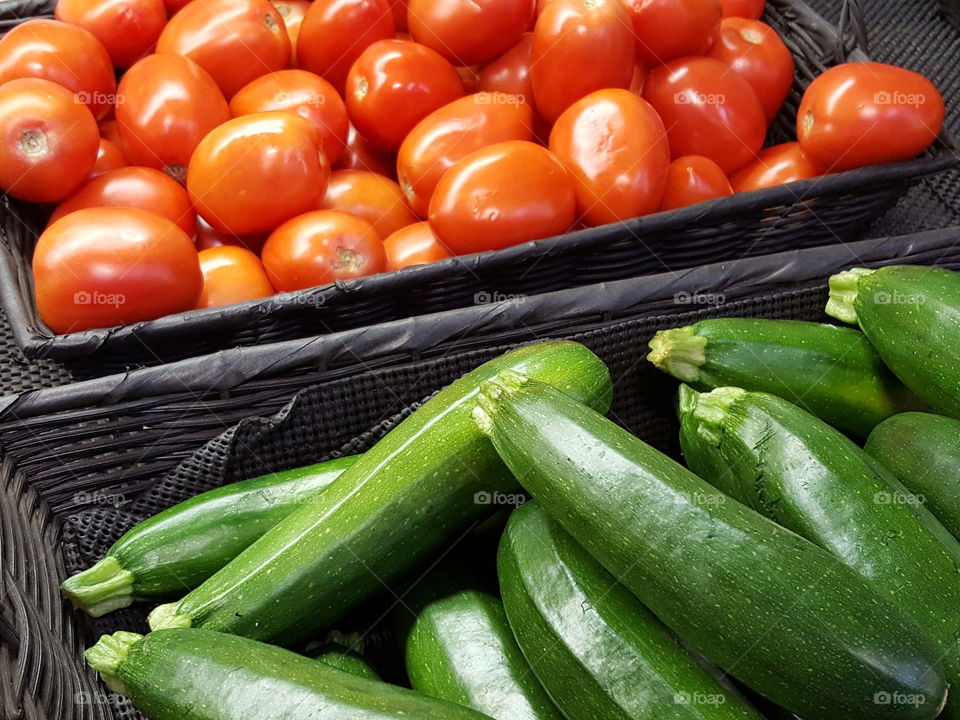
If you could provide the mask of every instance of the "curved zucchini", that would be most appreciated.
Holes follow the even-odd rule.
[[[866,580],[824,550],[727,497],[706,482],[591,409],[540,383],[505,372],[498,383],[483,384],[475,418],[525,489],[579,542],[689,646],[772,701],[808,720],[929,720],[937,715],[947,694],[936,648],[914,621],[874,590]],[[884,694],[916,700],[908,706],[875,703]]]
[[[814,322],[736,318],[705,319],[693,325],[658,332],[651,341],[649,359],[656,367],[702,391],[729,386],[770,393],[795,403],[826,422],[858,439],[864,439],[874,426],[894,413],[925,408],[923,403],[890,372],[863,333],[853,329]]]
[[[198,629],[167,629],[144,636],[124,631],[104,636],[85,653],[89,665],[96,670],[111,689],[130,698],[136,708],[153,720],[348,720],[484,720],[485,716],[468,709],[374,680],[357,677],[286,650],[241,637]]]
[[[480,384],[504,369],[521,370],[552,384],[574,397],[602,409],[609,407],[611,392],[609,373],[601,361],[583,345],[570,342],[547,342],[520,348],[481,365],[428,400],[388,434],[327,489],[278,524],[223,569],[177,603],[159,606],[150,616],[151,628],[197,626],[290,645],[339,620],[343,615],[445,547],[472,526],[501,508],[494,500],[517,491],[516,482],[470,416]]]
[[[62,593],[77,607],[96,618],[137,601],[166,599],[197,587],[313,495],[322,491],[357,460],[359,456],[351,456],[226,485],[198,495],[162,511],[131,528],[107,550],[104,558],[91,567],[66,579],[61,586]]]

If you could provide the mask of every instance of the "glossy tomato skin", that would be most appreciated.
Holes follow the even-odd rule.
[[[87,29],[104,45],[114,66],[125,69],[152,50],[167,20],[167,12],[162,0],[58,0],[55,11],[55,19]]]
[[[837,172],[858,167],[913,158],[932,144],[942,127],[944,115],[944,101],[937,88],[924,76],[904,68],[874,62],[855,62],[834,66],[815,78],[805,92],[798,111],[797,136],[803,152],[825,172]]]
[[[722,9],[724,17],[740,17],[757,20],[762,16],[766,5],[766,0],[721,0]]]
[[[382,240],[369,222],[350,214],[333,210],[316,210],[291,219],[271,233],[262,251],[262,259],[272,285],[279,291],[284,292],[324,285],[339,280],[344,280],[381,272],[386,264]]]
[[[494,143],[510,140],[532,140],[533,115],[530,107],[516,96],[499,93],[479,93],[458,99],[436,110],[418,123],[402,142],[397,159],[398,180],[411,209],[422,217],[427,217],[431,196],[442,175],[459,160],[473,151]]]
[[[134,64],[124,75],[118,88],[125,101],[117,107],[117,129],[124,154],[132,164],[163,170],[176,179],[183,180],[193,152],[202,139],[216,127],[230,119],[230,109],[220,89],[209,74],[189,58],[173,54],[153,54]]]
[[[719,166],[713,161],[703,156],[688,155],[680,157],[672,161],[668,169],[666,182],[660,208],[661,212],[688,206],[699,202],[728,196],[734,193],[730,181]]]
[[[105,173],[128,165],[127,161],[123,153],[118,144],[112,141],[107,138],[101,137],[97,155],[95,162],[85,179],[86,182]]]
[[[529,26],[535,8],[533,0],[478,0],[468,3],[457,0],[409,0],[407,22],[409,31],[414,40],[435,50],[455,65],[473,65],[487,62],[507,51],[519,41]]]
[[[763,144],[766,130],[766,120],[759,99],[746,81],[730,71],[725,64],[713,58],[693,57],[680,59],[652,69],[645,83],[643,95],[659,113],[667,130],[672,156],[703,155],[715,161],[729,175],[753,160]]]
[[[594,91],[607,88],[628,88],[634,72],[635,41],[631,28],[630,10],[619,0],[553,0],[539,15],[533,32],[532,51],[532,83],[536,107],[548,122],[554,122],[565,109],[577,100]]]
[[[719,31],[722,12],[720,0],[626,0],[632,11],[633,25],[637,40],[637,59],[646,66],[651,67],[682,57],[707,54],[716,39]]]
[[[532,33],[526,33],[519,42],[500,56],[483,67],[480,71],[478,81],[478,91],[513,94],[533,106],[534,100],[531,74],[533,37]]]
[[[188,56],[208,72],[228,99],[238,90],[257,77],[286,67],[291,59],[290,40],[280,13],[268,0],[204,0],[190,3],[170,19],[157,42],[157,53],[173,53]]]
[[[334,167],[337,170],[366,170],[395,179],[396,175],[396,154],[377,149],[350,124],[348,131],[346,145],[343,153]]]
[[[343,93],[350,68],[367,47],[378,41],[393,38],[395,34],[395,26],[392,12],[387,0],[314,0],[303,21],[298,42],[298,66],[322,76]]]
[[[382,40],[371,45],[363,52],[351,68],[347,80],[345,99],[351,122],[373,145],[387,151],[395,152],[409,131],[421,120],[433,111],[464,95],[463,84],[457,72],[449,62],[433,50],[415,42],[400,40]]]
[[[722,21],[719,38],[709,52],[709,56],[725,63],[754,89],[763,107],[768,124],[775,119],[793,83],[795,72],[793,56],[774,29],[760,21],[730,16]]]
[[[290,67],[297,67],[297,45],[303,20],[311,5],[310,0],[270,0],[283,19],[291,45]]]
[[[329,82],[314,73],[297,69],[289,69],[268,74],[254,80],[235,94],[229,103],[232,115],[237,116],[259,112],[283,110],[297,114],[312,123],[319,133],[323,150],[331,164],[335,163],[344,151],[349,127],[349,122],[345,104],[336,90]]]
[[[35,202],[56,202],[73,192],[83,181],[95,165],[100,141],[97,123],[87,106],[75,101],[74,93],[50,81],[39,78],[20,78],[0,85],[0,189],[20,199]]]
[[[195,308],[206,308],[222,306],[270,296],[275,293],[260,259],[248,249],[236,246],[226,245],[199,251],[199,261],[203,279],[203,288]]]
[[[331,174],[326,194],[319,205],[320,209],[330,209],[349,213],[368,221],[374,228],[380,237],[384,238],[399,229],[419,220],[408,207],[400,187],[396,181],[379,174],[362,170],[339,170]]]
[[[148,320],[193,308],[201,291],[202,280],[197,253],[190,238],[169,220],[143,210],[126,208],[88,208],[70,214],[47,228],[38,241],[33,260],[37,304],[41,317],[54,332],[65,333]]]
[[[316,207],[326,191],[330,169],[321,150],[319,137],[313,125],[299,116],[285,112],[268,112],[242,116],[229,121],[215,129],[200,142],[190,162],[187,175],[187,187],[197,212],[209,223],[220,231],[236,235],[244,235],[268,232],[286,220]]]
[[[820,174],[816,166],[805,156],[797,142],[789,142],[763,149],[756,160],[731,176],[730,181],[735,193],[771,187],[803,179],[815,177]]]
[[[414,265],[427,264],[451,257],[451,253],[439,242],[432,230],[429,222],[424,221],[411,224],[399,229],[387,237],[384,241],[384,247],[386,259],[384,271],[394,271]]]
[[[600,225],[649,214],[658,210],[670,161],[670,151],[664,126],[656,112],[645,100],[627,90],[611,89],[594,92],[567,108],[554,125],[550,135],[549,148],[566,166],[576,185],[578,217],[588,225]]]
[[[481,148],[458,161],[439,181],[430,203],[429,222],[439,241],[454,254],[462,254],[502,248],[563,233],[574,223],[576,212],[576,198],[574,182],[561,162],[547,149],[527,141],[506,141]]]
[[[164,217],[180,227],[189,237],[193,237],[196,229],[196,215],[186,189],[178,182],[158,170],[142,167],[123,167],[104,174],[88,182],[59,204],[52,214],[48,224],[52,224],[69,213],[86,208],[97,207],[117,207],[138,208]]]
[[[0,84],[19,78],[33,77],[47,79],[66,88],[74,93],[77,100],[87,105],[98,121],[106,117],[116,100],[116,82],[113,67],[106,49],[94,35],[83,28],[55,20],[35,19],[19,24],[0,39]]]

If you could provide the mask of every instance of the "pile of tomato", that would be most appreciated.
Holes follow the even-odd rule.
[[[32,257],[38,311],[51,329],[59,333],[145,320],[190,309],[223,305],[518,243],[826,173],[914,157],[934,141],[943,123],[943,100],[931,81],[906,69],[874,63],[837,65],[813,80],[798,110],[797,141],[763,148],[765,136],[794,82],[793,57],[775,28],[761,22],[764,0],[224,0],[59,0],[55,19],[25,21],[0,40],[0,190],[49,208],[51,216]]]

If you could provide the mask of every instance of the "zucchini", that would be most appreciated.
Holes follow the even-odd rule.
[[[875,425],[895,413],[924,408],[923,403],[890,372],[863,333],[853,329],[814,322],[736,318],[706,319],[688,326],[658,332],[651,341],[649,359],[656,367],[702,392],[729,385],[774,394],[799,405],[824,421],[857,439],[864,439]]]
[[[950,685],[960,685],[960,603],[960,545],[923,506],[910,507],[910,496],[892,479],[876,472],[869,456],[842,434],[800,408],[774,395],[744,391],[739,388],[723,388],[700,394],[683,385],[680,396],[681,444],[689,468],[730,496],[827,550],[861,575],[915,621],[938,646],[944,660],[945,676]],[[948,703],[948,717],[960,717],[960,712],[954,714]]]
[[[568,720],[759,720],[763,719],[732,686],[719,684],[637,598],[621,585],[533,502],[514,511],[502,540],[498,562],[504,605],[516,636],[535,673]]]
[[[893,416],[876,427],[867,440],[865,450],[885,467],[913,494],[910,498],[920,502],[956,537],[960,537],[960,421],[928,413],[911,412]]]
[[[143,636],[125,631],[103,636],[86,654],[87,661],[113,691],[129,697],[137,709],[153,720],[450,720],[484,720],[484,716],[464,707],[426,697],[412,691],[349,674],[283,649],[237,636],[199,629],[166,629]]]
[[[66,579],[61,586],[62,594],[94,618],[128,606],[133,602],[168,599],[197,587],[310,497],[326,488],[358,458],[352,456],[230,484],[205,492],[162,511],[131,528],[107,550],[104,558],[91,567]]]
[[[333,630],[324,643],[313,643],[306,648],[305,655],[340,670],[357,676],[375,680],[379,680],[380,676],[366,661],[362,656],[363,643],[362,638],[356,634],[347,636]]]
[[[945,700],[946,688],[935,647],[915,622],[871,587],[867,581],[824,550],[726,496],[689,471],[596,412],[553,389],[513,373],[483,385],[474,417],[524,487],[544,509],[689,646],[772,701],[808,720],[929,720],[937,715]],[[876,698],[909,699],[910,704],[876,704]]]
[[[855,268],[830,277],[830,295],[826,310],[827,314],[847,323],[858,324],[890,369],[920,398],[939,413],[960,419],[960,366],[956,363],[960,352],[960,274],[940,268],[912,266],[889,266],[874,270]]]
[[[529,373],[598,408],[607,409],[611,395],[610,375],[601,361],[582,344],[558,341],[525,346],[485,363],[435,395],[391,431],[328,488],[278,524],[224,568],[177,603],[159,606],[150,615],[151,628],[196,626],[289,645],[316,634],[444,548],[501,507],[493,500],[516,493],[516,482],[470,417],[480,383],[509,368]]]

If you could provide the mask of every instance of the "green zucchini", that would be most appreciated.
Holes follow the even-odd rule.
[[[928,720],[938,715],[947,691],[935,646],[915,622],[871,587],[866,580],[822,549],[737,502],[593,410],[540,383],[505,372],[498,381],[483,384],[474,417],[520,482],[538,503],[689,646],[776,703],[808,720]],[[888,695],[911,703],[892,705],[874,702]]]
[[[472,526],[500,509],[499,500],[517,492],[516,482],[470,417],[480,383],[507,369],[522,371],[549,382],[574,397],[602,409],[608,408],[612,391],[608,371],[601,361],[582,344],[558,341],[525,346],[485,363],[438,393],[391,431],[328,488],[278,524],[223,569],[177,603],[159,606],[150,616],[151,628],[196,626],[289,645],[317,633],[457,539]]]
[[[940,268],[913,266],[889,266],[874,270],[855,268],[830,277],[830,295],[826,310],[827,314],[847,323],[858,324],[890,369],[920,398],[939,413],[960,419],[960,366],[956,363],[960,352],[960,274]]]
[[[343,671],[357,676],[375,680],[380,680],[380,675],[366,661],[363,656],[363,640],[358,634],[346,635],[332,630],[325,642],[311,643],[303,653],[307,656]]]
[[[498,562],[504,605],[518,641],[536,674],[568,720],[759,720],[763,717],[731,686],[718,683],[636,597],[620,584],[533,502],[514,512],[502,540]]]
[[[283,649],[237,636],[200,629],[166,629],[143,636],[125,631],[103,636],[86,654],[87,661],[112,690],[130,698],[136,708],[153,720],[447,720],[484,720],[484,716],[467,708],[426,697],[409,690],[353,675]]]
[[[107,550],[104,558],[91,567],[66,579],[61,586],[62,593],[77,607],[96,618],[137,601],[160,600],[178,596],[200,585],[313,495],[323,490],[358,459],[355,455],[226,485],[206,492],[166,509],[131,528]]]
[[[865,450],[891,472],[912,494],[912,498],[919,501],[955,536],[960,538],[960,421],[928,413],[911,412],[893,416],[876,427],[867,440]]]
[[[924,408],[923,404],[886,367],[863,333],[850,328],[804,321],[733,318],[706,319],[692,325],[658,332],[651,341],[649,359],[656,367],[701,391],[730,386],[774,394],[797,404],[826,422],[858,439],[864,439],[875,425],[895,413]]]

